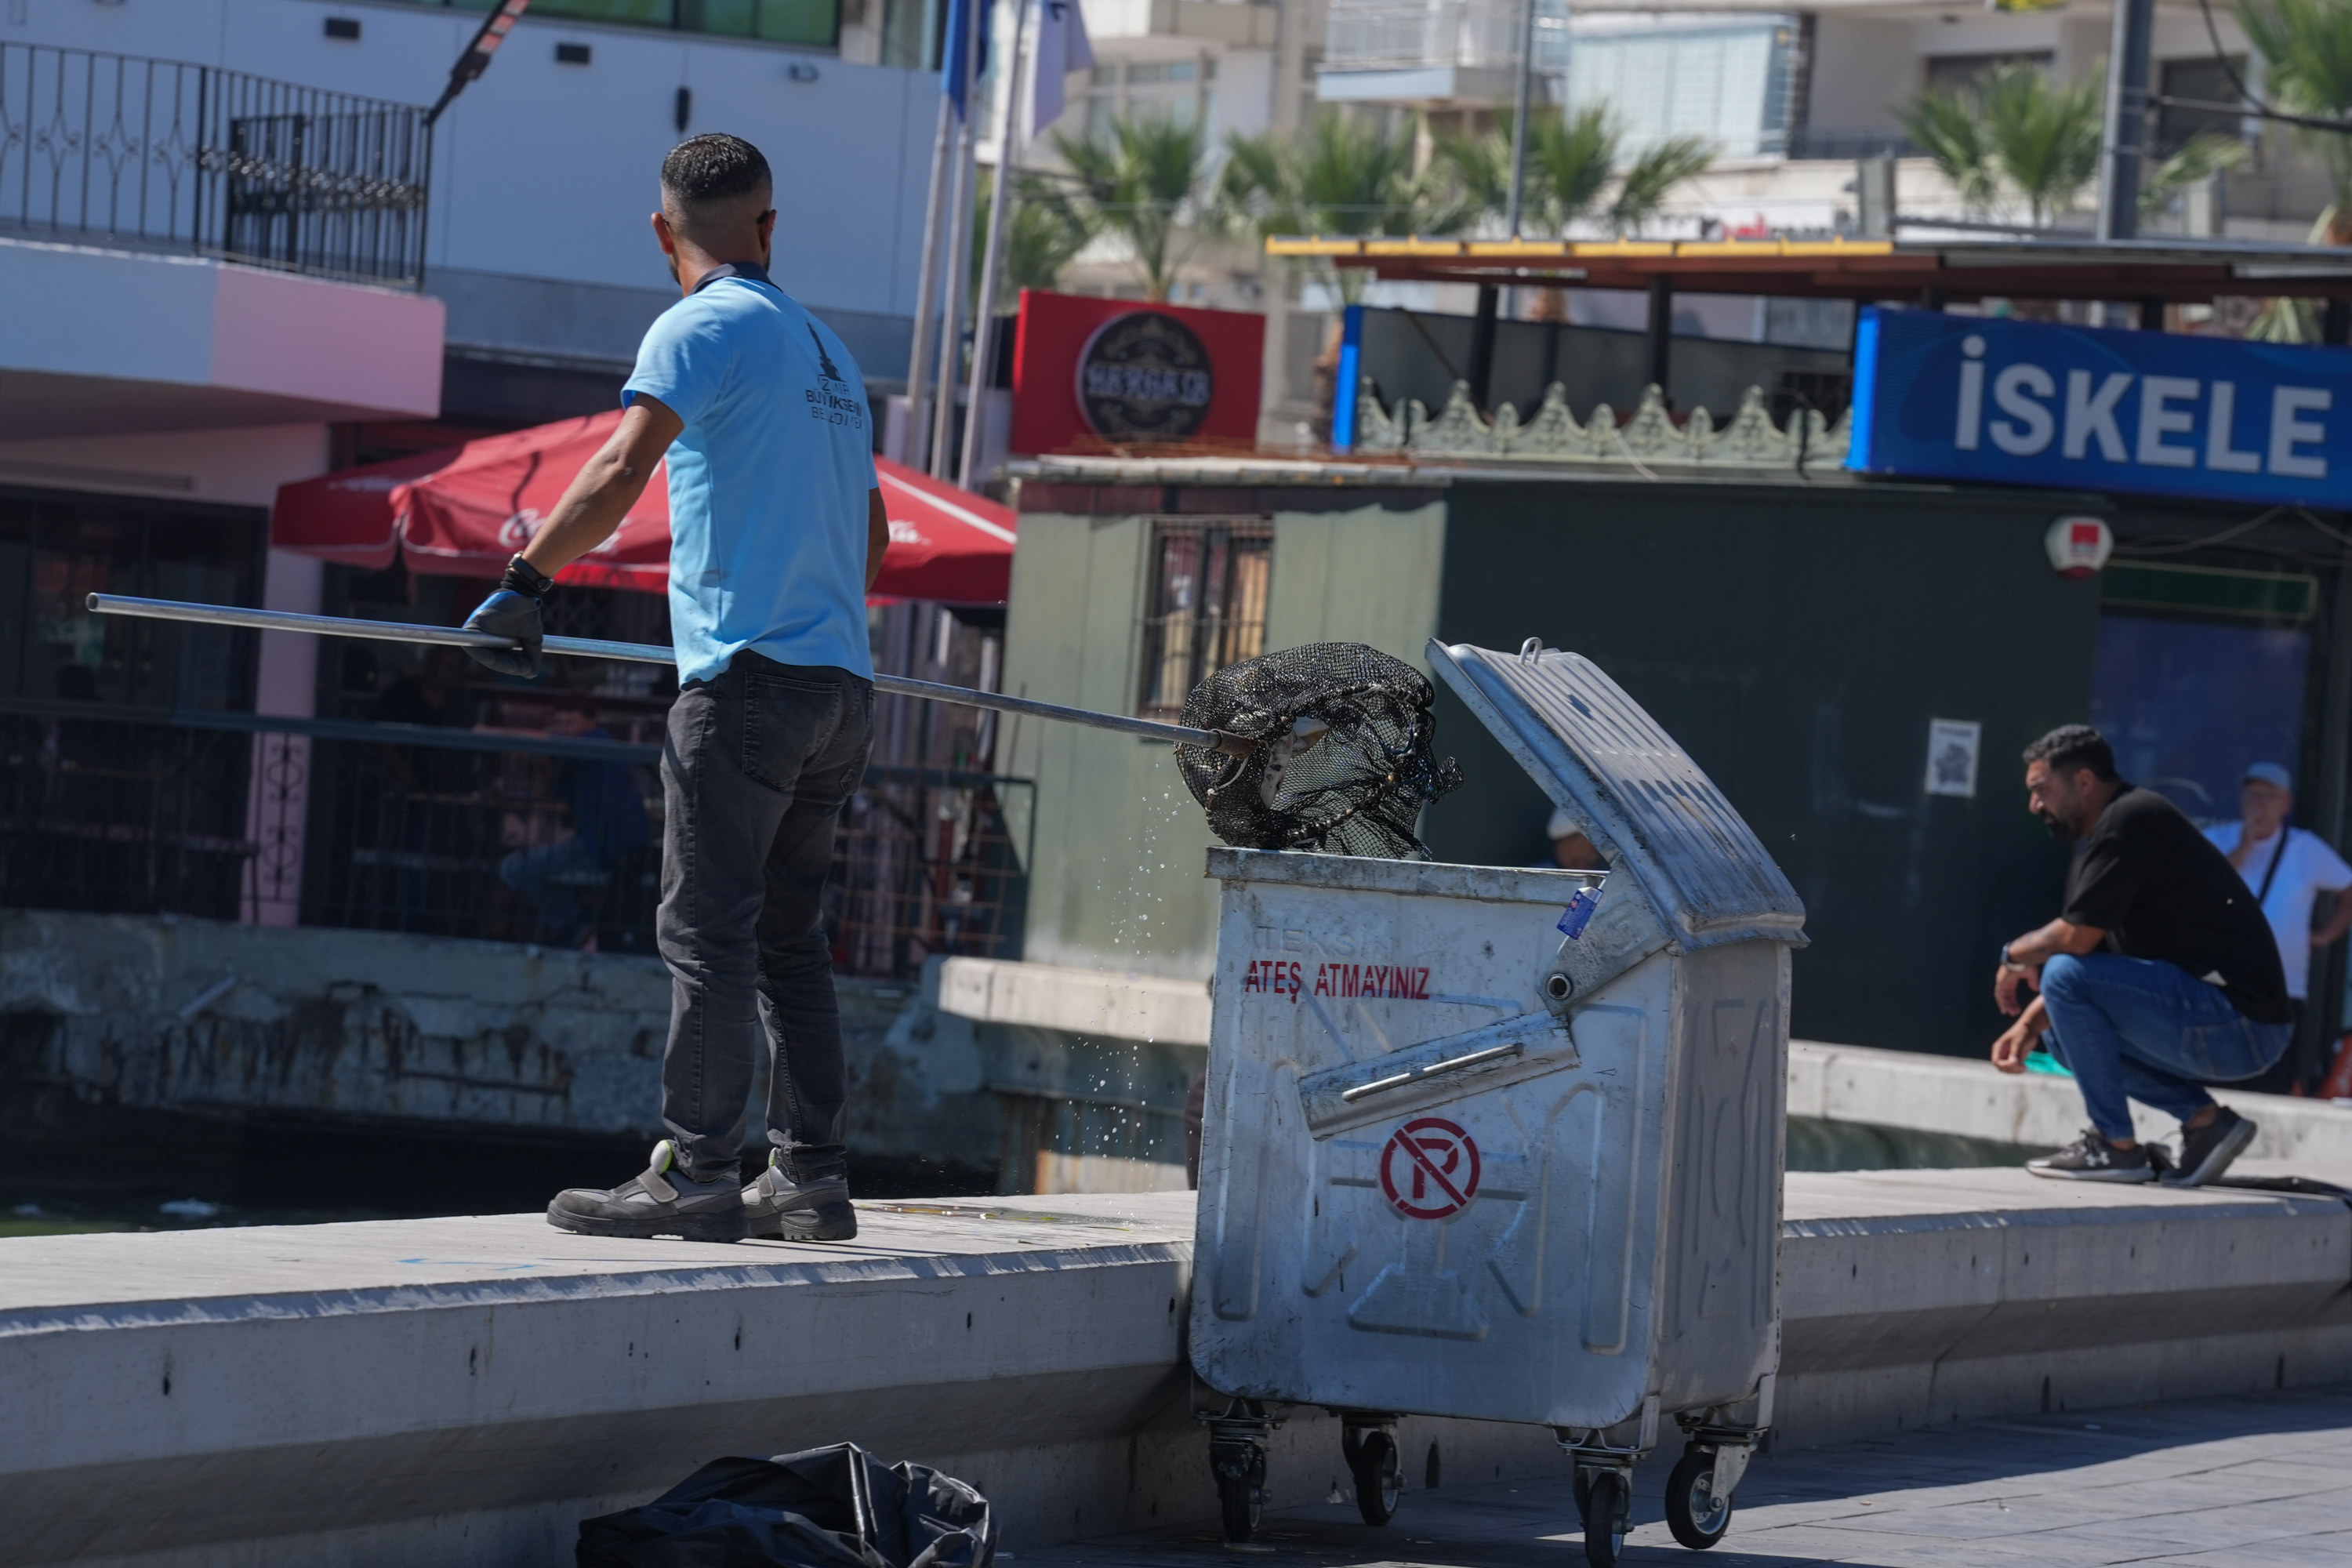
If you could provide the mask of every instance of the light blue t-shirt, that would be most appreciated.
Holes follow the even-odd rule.
[[[668,594],[680,681],[716,677],[744,648],[788,665],[837,667],[871,679],[865,599],[870,491],[877,487],[863,376],[837,336],[751,267],[739,264],[664,312],[648,331],[622,396],[650,395],[677,414],[685,427],[667,455],[673,544]]]

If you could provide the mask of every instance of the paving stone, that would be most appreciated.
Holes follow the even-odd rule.
[[[1730,1534],[1702,1561],[1682,1550],[1664,1525],[1662,1487],[1675,1453],[1670,1445],[1639,1470],[1624,1563],[1696,1568],[2090,1568],[2161,1563],[2168,1568],[2352,1568],[2352,1386],[1967,1425],[1828,1449],[1761,1456],[1748,1473]],[[1197,1568],[1256,1560],[1333,1568],[1576,1568],[1581,1539],[1567,1479],[1556,1486],[1455,1487],[1409,1494],[1390,1528],[1368,1530],[1349,1505],[1321,1504],[1269,1514],[1258,1553],[1236,1554],[1201,1527],[1019,1552],[1014,1568],[1117,1563],[1122,1568]]]

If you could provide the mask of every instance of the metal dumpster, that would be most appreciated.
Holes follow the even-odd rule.
[[[1803,943],[1801,903],[1749,828],[1689,757],[1592,662],[1531,643],[1517,655],[1431,643],[1432,668],[1606,856],[1608,873],[1518,869],[1216,848],[1208,871],[1223,882],[1200,1184],[1190,1356],[1217,1400],[1203,1411],[1229,1538],[1247,1540],[1264,1495],[1265,1436],[1286,1402],[1334,1408],[1366,1521],[1384,1522],[1400,1492],[1393,1426],[1403,1413],[1547,1425],[1571,1455],[1588,1558],[1606,1568],[1624,1534],[1631,1468],[1675,1422],[1687,1444],[1669,1486],[1669,1522],[1685,1545],[1711,1545],[1729,1524],[1731,1493],[1769,1421],[1780,1338],[1777,1268],[1790,948]]]

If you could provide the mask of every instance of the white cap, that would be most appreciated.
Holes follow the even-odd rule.
[[[1563,807],[1555,809],[1549,821],[1546,831],[1546,837],[1554,841],[1582,832],[1583,828],[1580,821]]]

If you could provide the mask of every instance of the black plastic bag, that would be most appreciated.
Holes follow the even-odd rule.
[[[970,1486],[920,1464],[885,1466],[851,1443],[768,1458],[731,1458],[712,1461],[649,1505],[582,1521],[576,1553],[578,1568],[990,1568],[996,1536],[987,1500]]]

